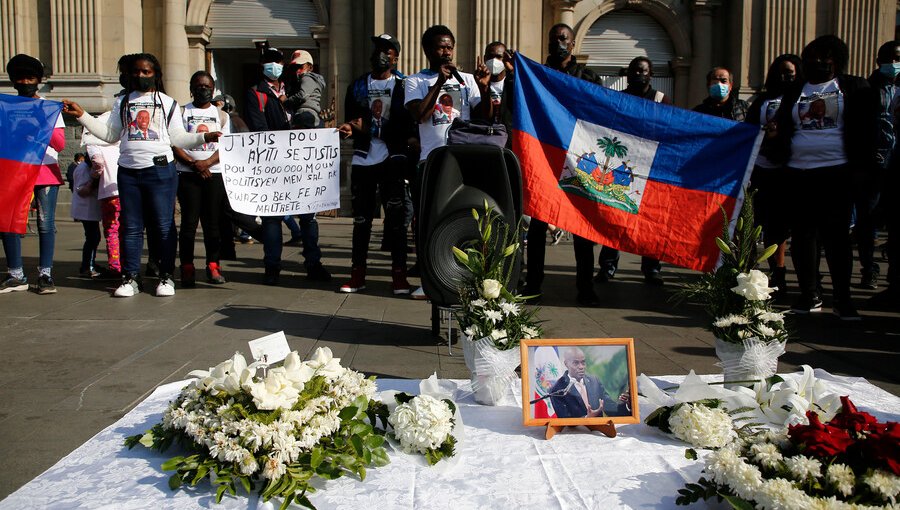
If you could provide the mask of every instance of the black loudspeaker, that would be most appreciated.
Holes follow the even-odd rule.
[[[452,145],[435,149],[429,154],[422,177],[418,226],[418,260],[423,290],[434,305],[451,306],[459,303],[458,288],[466,273],[465,268],[459,264],[453,255],[451,248],[480,238],[471,210],[474,209],[483,214],[485,200],[499,216],[497,222],[503,222],[511,229],[515,229],[522,214],[522,183],[518,159],[510,150],[490,145]],[[521,258],[516,256],[508,287],[513,291],[518,281]],[[501,232],[496,223],[492,232]]]

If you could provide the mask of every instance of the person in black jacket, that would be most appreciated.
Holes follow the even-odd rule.
[[[817,290],[820,241],[824,249],[832,279],[834,300],[831,311],[842,320],[859,321],[860,317],[851,301],[850,284],[852,257],[849,230],[852,200],[852,182],[875,164],[875,150],[877,107],[865,79],[844,74],[849,58],[848,46],[836,36],[826,34],[806,45],[801,55],[804,81],[786,91],[776,116],[775,134],[770,144],[769,157],[776,163],[786,163],[786,185],[792,192],[792,256],[801,294],[790,309],[795,313],[804,314],[820,310],[823,304]]]
[[[377,208],[379,190],[385,213],[385,242],[391,251],[392,269],[392,291],[394,295],[409,294],[411,290],[406,278],[407,248],[404,175],[407,164],[407,150],[409,138],[414,137],[415,122],[404,106],[404,76],[395,69],[401,48],[400,41],[388,34],[371,37],[375,47],[370,57],[371,71],[359,77],[348,86],[345,97],[345,123],[338,128],[343,135],[352,137],[354,152],[351,170],[351,190],[354,221],[352,243],[351,279],[340,287],[341,292],[354,293],[365,288],[368,248],[374,215]]]
[[[748,107],[747,102],[738,98],[733,89],[733,74],[725,67],[714,67],[707,75],[707,83],[709,95],[701,104],[694,107],[693,111],[740,122],[744,121]]]
[[[289,116],[283,105],[285,90],[280,80],[283,70],[283,53],[275,48],[268,48],[261,54],[260,61],[263,78],[259,83],[248,90],[246,120],[250,131],[270,131],[291,129]],[[281,223],[284,216],[263,216],[260,234],[264,244],[265,285],[277,285],[281,269],[282,241]],[[318,226],[314,213],[299,215],[303,248],[304,264],[309,280],[328,281],[332,277],[321,263],[321,250],[318,244]]]

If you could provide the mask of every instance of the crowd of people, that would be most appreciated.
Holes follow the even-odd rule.
[[[263,244],[264,284],[278,285],[284,246],[301,246],[307,277],[318,282],[332,279],[322,262],[316,214],[254,218],[234,213],[228,206],[216,142],[223,133],[318,128],[323,126],[325,86],[310,53],[298,49],[288,58],[279,49],[264,47],[259,56],[260,81],[247,91],[245,115],[238,116],[232,98],[216,94],[216,81],[207,71],[197,71],[190,80],[191,102],[183,107],[165,93],[159,61],[148,53],[125,55],[119,60],[121,90],[111,111],[94,118],[73,101],[64,100],[64,113],[83,125],[85,153],[66,172],[73,195],[71,216],[84,225],[82,275],[122,278],[113,295],[129,298],[142,290],[141,258],[146,230],[149,260],[143,276],[157,276],[156,296],[174,296],[177,253],[181,288],[195,286],[194,247],[198,224],[202,226],[207,282],[225,284],[221,259],[233,257],[235,231],[240,239],[254,238]],[[833,313],[845,321],[860,319],[850,297],[854,240],[859,254],[861,286],[876,289],[881,271],[874,259],[876,229],[885,224],[896,232],[898,219],[896,137],[898,127],[900,41],[883,43],[874,59],[876,67],[868,79],[846,75],[850,51],[841,39],[827,34],[809,43],[799,55],[781,55],[770,64],[763,88],[750,104],[738,97],[730,69],[715,66],[707,75],[708,96],[694,111],[760,126],[766,133],[750,180],[756,215],[767,243],[780,247],[769,263],[773,282],[782,297],[787,290],[785,260],[788,239],[800,292],[791,309],[801,315],[822,309],[820,258],[824,251],[833,284]],[[489,43],[470,74],[454,64],[455,38],[451,29],[438,24],[425,30],[420,42],[429,68],[405,77],[397,68],[402,43],[389,33],[373,37],[369,71],[353,80],[346,90],[340,134],[352,140],[351,185],[353,225],[350,277],[337,290],[351,294],[365,289],[372,225],[379,208],[384,208],[384,247],[391,253],[391,293],[424,297],[408,283],[408,232],[419,204],[418,183],[429,153],[447,143],[447,133],[455,119],[511,124],[514,113],[511,97],[515,73],[513,53],[501,40]],[[60,117],[34,189],[39,237],[38,294],[56,293],[52,277],[57,192],[63,181],[57,157],[65,142]],[[577,301],[585,307],[600,304],[594,285],[615,277],[619,252],[606,245],[599,250],[599,271],[594,275],[595,242],[574,235]],[[602,86],[602,79],[574,56],[575,36],[570,26],[558,24],[550,28],[545,66]],[[541,295],[548,232],[556,242],[562,231],[534,217],[528,223],[524,295]],[[625,70],[627,94],[671,106],[671,99],[652,87],[653,61],[638,55]],[[42,63],[28,55],[16,55],[6,66],[19,96],[35,98],[44,74]],[[2,239],[9,269],[0,294],[29,288],[21,255],[21,235],[4,232]],[[895,304],[900,302],[900,243],[888,243],[888,289],[875,298]],[[643,256],[640,268],[648,285],[663,285],[660,260]],[[108,265],[102,269],[95,261],[102,234],[106,239]],[[291,229],[291,239],[283,243],[282,223]],[[181,210],[180,226],[175,223],[176,200]]]

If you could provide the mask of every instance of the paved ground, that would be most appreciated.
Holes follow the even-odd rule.
[[[355,296],[334,292],[348,274],[351,226],[348,219],[321,219],[324,262],[336,275],[331,284],[309,284],[301,271],[297,249],[286,250],[286,270],[279,288],[260,286],[262,246],[238,246],[238,261],[223,264],[229,283],[223,286],[198,285],[196,289],[180,290],[174,298],[157,298],[147,293],[127,300],[108,297],[114,282],[96,282],[77,278],[82,231],[79,224],[60,221],[54,272],[60,293],[46,297],[24,292],[0,296],[0,348],[5,354],[0,380],[0,499],[15,490],[132,408],[159,384],[181,379],[192,369],[210,367],[239,350],[248,353],[246,341],[283,329],[292,347],[304,355],[325,344],[353,368],[382,377],[423,378],[436,371],[440,377],[461,378],[468,376],[457,345],[450,356],[445,338],[435,339],[430,335],[430,304],[392,297],[388,289],[390,262],[386,253],[373,251],[368,290]],[[548,248],[548,273],[541,313],[549,337],[635,337],[638,371],[650,374],[716,373],[712,335],[703,329],[704,317],[697,307],[674,305],[668,298],[679,280],[693,273],[666,267],[667,287],[653,288],[641,283],[638,257],[624,256],[616,279],[597,289],[603,302],[599,309],[579,308],[574,301],[574,261],[570,241]],[[859,375],[900,396],[900,313],[864,312],[865,322],[845,324],[833,317],[827,312],[790,321],[795,334],[781,363],[781,371],[792,371],[804,362],[840,374]],[[36,267],[37,236],[29,235],[22,246],[29,271]],[[856,290],[857,303],[861,308],[872,292]],[[59,217],[66,218],[68,205],[60,204]]]

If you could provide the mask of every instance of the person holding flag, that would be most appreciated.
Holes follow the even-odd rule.
[[[573,54],[574,46],[574,32],[568,25],[560,23],[552,27],[549,32],[548,56],[544,64],[550,68],[598,85],[602,85],[600,78],[583,64],[579,64]],[[548,223],[532,216],[528,229],[527,237],[530,241],[527,246],[527,263],[526,284],[523,294],[527,296],[540,295],[544,277],[545,241]],[[580,305],[591,307],[599,306],[599,299],[593,288],[593,278],[594,241],[573,234],[573,242],[576,264],[576,278],[577,300]]]
[[[53,262],[56,232],[55,223],[55,213],[59,187],[63,182],[58,161],[58,153],[65,145],[63,116],[57,114],[50,139],[32,186],[38,213],[37,220],[39,243],[39,276],[37,284],[37,293],[43,295],[57,293],[51,274]],[[43,99],[37,93],[44,74],[43,64],[35,58],[24,54],[17,54],[7,64],[7,72],[20,98]],[[28,283],[24,271],[21,253],[21,235],[25,230],[23,224],[21,232],[6,232],[0,233],[10,275],[0,284],[0,293],[28,290]],[[33,122],[33,118],[22,117],[17,119],[8,119],[9,124]],[[8,202],[18,206],[21,197],[7,196]],[[1,159],[9,159],[6,154],[0,154]],[[6,142],[20,143],[14,139]],[[7,188],[6,193],[10,192],[13,188]],[[11,131],[17,129],[11,126]]]

